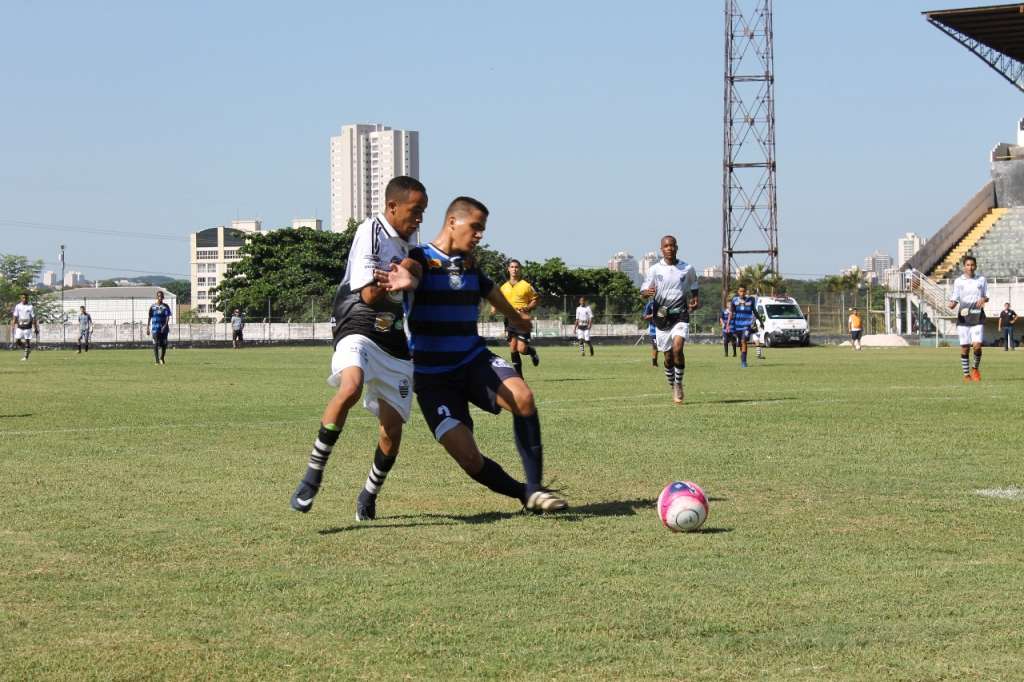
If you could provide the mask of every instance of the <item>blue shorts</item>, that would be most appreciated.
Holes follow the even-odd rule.
[[[737,341],[748,341],[750,337],[751,333],[750,328],[746,329],[738,330],[732,332]]]
[[[862,334],[862,330],[854,330],[850,332],[851,338],[853,340],[860,340]]]
[[[473,430],[473,423],[469,409],[470,403],[492,414],[499,414],[501,409],[497,401],[497,391],[501,384],[508,379],[520,376],[506,360],[485,350],[467,364],[449,372],[434,374],[414,373],[414,389],[419,407],[430,429],[437,440],[460,423]]]

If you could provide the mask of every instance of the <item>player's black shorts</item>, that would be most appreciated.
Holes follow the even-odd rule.
[[[850,333],[852,341],[853,340],[861,340],[862,330],[853,330]]]
[[[510,340],[514,338],[527,342],[531,341],[531,333],[510,329],[507,319],[504,324],[506,335],[506,340]]]
[[[738,329],[732,332],[732,334],[737,341],[740,342],[749,340],[751,331],[748,327],[747,329]]]
[[[437,439],[460,422],[472,430],[473,424],[469,409],[469,403],[496,415],[502,410],[497,402],[497,391],[502,382],[510,378],[519,376],[513,367],[505,360],[486,350],[467,364],[453,371],[437,374],[414,373],[414,389],[419,407],[425,418],[429,427]]]
[[[167,345],[169,332],[165,331],[163,332],[152,332],[152,340],[155,346],[156,345],[162,346]]]
[[[243,336],[243,330],[233,330],[232,337],[233,341],[237,340],[238,341],[244,341]]]

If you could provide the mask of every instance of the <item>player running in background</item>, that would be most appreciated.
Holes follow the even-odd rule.
[[[652,355],[652,366],[658,367],[658,355],[659,353],[656,342],[656,328],[654,324],[654,304],[653,300],[649,300],[644,306],[643,311],[643,320],[648,322],[647,334],[651,345]]]
[[[524,313],[529,314],[539,305],[540,297],[531,285],[521,278],[521,263],[515,259],[511,259],[508,264],[507,270],[509,279],[499,287],[501,293],[515,310]],[[523,376],[521,353],[529,355],[534,366],[539,365],[539,357],[536,350],[530,345],[531,333],[515,327],[506,317],[505,326],[513,366],[519,375]]]
[[[719,321],[722,328],[722,336],[723,348],[725,357],[729,357],[729,347],[731,343],[733,357],[736,357],[736,342],[728,323],[729,313],[729,309],[727,305],[721,309]]]
[[[591,309],[587,304],[587,298],[583,296],[579,298],[579,304],[575,312],[574,333],[576,336],[581,356],[585,356],[584,343],[589,347],[590,356],[594,356],[594,349],[591,340],[591,329],[593,321],[593,313]]]
[[[977,262],[974,256],[968,255],[962,260],[963,273],[955,280],[948,308],[957,310],[957,327],[960,344],[961,367],[964,382],[981,381],[980,368],[983,340],[983,327],[985,318],[984,305],[988,302],[986,278],[976,274]],[[974,362],[970,367],[969,356],[972,345]]]
[[[848,320],[848,324],[853,350],[858,351],[862,349],[861,340],[863,329],[863,324],[862,319],[857,308],[851,308]]]
[[[88,352],[93,323],[91,316],[86,310],[84,305],[80,307],[80,312],[78,316],[79,332],[77,347],[77,353]]]
[[[321,487],[325,467],[344,426],[349,412],[362,397],[364,407],[379,419],[379,437],[369,475],[356,500],[356,521],[375,520],[377,497],[398,456],[403,426],[410,416],[412,397],[412,367],[404,326],[404,314],[401,296],[390,294],[377,284],[374,272],[406,259],[409,248],[408,241],[419,227],[428,203],[425,187],[416,179],[400,175],[390,181],[385,190],[386,211],[365,221],[357,228],[349,254],[345,274],[335,293],[332,306],[334,320],[334,350],[328,383],[337,389],[325,408],[305,473],[291,499],[291,508],[304,513],[311,510],[314,499]]]
[[[430,244],[411,249],[409,259],[387,272],[380,272],[377,279],[392,291],[407,291],[406,304],[410,348],[413,358],[417,401],[433,435],[471,478],[493,491],[518,500],[526,509],[537,512],[555,511],[567,508],[566,501],[542,485],[543,455],[540,424],[532,390],[507,362],[489,351],[477,328],[479,301],[485,298],[517,328],[531,329],[530,316],[515,310],[476,264],[472,254],[486,228],[488,209],[480,202],[470,197],[458,197],[448,207],[441,230]],[[525,484],[512,478],[501,466],[481,453],[473,435],[473,421],[469,408],[470,403],[493,415],[505,410],[512,413],[514,440],[526,474]]]
[[[684,400],[685,342],[688,335],[690,311],[700,306],[698,282],[694,267],[677,259],[678,242],[674,236],[666,235],[661,240],[660,247],[663,258],[649,269],[641,290],[642,298],[653,298],[655,305],[655,317],[657,348],[664,353],[665,375],[673,392],[673,401],[679,405]]]
[[[157,365],[164,365],[169,333],[169,324],[171,317],[171,309],[164,301],[164,294],[159,289],[156,293],[156,301],[149,308],[147,329],[146,333],[152,337],[155,361]]]
[[[31,352],[33,333],[38,337],[39,331],[38,320],[33,306],[29,301],[28,292],[22,292],[18,303],[13,307],[11,320],[12,336],[17,347],[25,350],[21,361],[27,361]]]
[[[750,337],[754,316],[755,298],[747,295],[744,285],[737,288],[737,295],[730,299],[727,324],[740,348],[741,367],[747,368],[748,341]]]

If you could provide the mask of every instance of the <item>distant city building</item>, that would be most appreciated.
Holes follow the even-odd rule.
[[[342,126],[341,134],[330,138],[331,188],[331,231],[344,232],[350,219],[361,220],[384,210],[384,188],[393,177],[403,175],[419,178],[419,131],[393,129],[382,124],[353,124]]]
[[[83,286],[82,285],[86,282],[81,272],[76,271],[72,271],[65,274],[63,282],[64,288]]]
[[[53,271],[45,271],[42,275],[41,279],[42,285],[48,287],[52,287],[56,286],[59,281],[55,272]]]
[[[657,263],[661,258],[654,252],[648,252],[639,259],[638,265],[641,278],[645,278],[651,266]]]
[[[262,228],[261,221],[257,219],[233,220],[231,228],[220,226],[190,234],[190,254],[191,306],[196,313],[205,317],[211,317],[219,321],[224,317],[213,306],[214,290],[223,278],[229,265],[240,260],[239,249],[243,246],[248,235],[261,232]]]
[[[609,270],[622,272],[628,276],[631,282],[635,285],[639,285],[642,281],[637,262],[632,255],[624,251],[620,251],[613,256],[608,262],[608,268]]]
[[[893,266],[893,258],[877,250],[864,259],[864,265],[862,269],[865,273],[873,273],[877,276],[882,276],[885,271]]]
[[[178,312],[176,295],[168,290],[157,286],[118,286],[101,288],[91,287],[64,290],[64,311],[68,319],[73,322],[77,320],[80,306],[84,305],[95,323],[134,323],[142,325],[147,321],[149,306],[154,302],[157,290],[164,293],[164,300],[172,309],[172,324],[176,322]],[[139,341],[144,339],[144,328],[137,331]]]
[[[306,227],[316,231],[322,231],[322,220],[315,218],[297,218],[292,220],[291,229],[297,229]]]
[[[911,257],[917,253],[926,242],[927,240],[914,233],[909,232],[903,237],[898,240],[897,253],[897,261],[895,265],[901,268]]]
[[[702,277],[707,278],[722,278],[722,270],[720,266],[706,266],[702,272]]]

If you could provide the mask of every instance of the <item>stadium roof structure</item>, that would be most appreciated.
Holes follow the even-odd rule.
[[[922,12],[929,22],[958,42],[989,65],[993,69],[1024,93],[1024,3],[1011,4],[959,9],[952,9]]]

